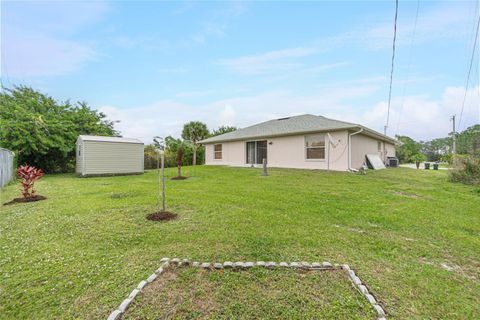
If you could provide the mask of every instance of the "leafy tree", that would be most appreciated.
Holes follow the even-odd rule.
[[[409,137],[407,136],[398,136],[397,134],[396,139],[401,143],[396,149],[396,155],[401,163],[415,162],[414,156],[417,154],[421,153],[421,144],[415,141]]]
[[[17,154],[19,165],[26,164],[33,165],[48,172],[59,172],[73,169],[75,157],[75,143],[79,134],[102,135],[114,136],[119,134],[113,128],[114,122],[107,120],[103,113],[90,109],[84,101],[72,105],[69,101],[60,102],[31,88],[24,86],[19,86],[12,89],[6,89],[0,93],[0,146],[12,150]]]
[[[429,161],[438,161],[444,157],[451,152],[452,140],[449,136],[445,138],[440,138],[429,141],[424,142],[420,142],[421,148],[422,153],[426,156]]]
[[[200,145],[199,146],[198,142],[208,137],[209,133],[207,126],[203,123],[198,121],[192,121],[185,124],[183,128],[182,134],[182,138],[191,142],[193,150],[193,157],[192,164],[196,166],[197,155],[197,151]]]
[[[213,132],[209,135],[212,136],[216,136],[224,134],[230,132],[236,131],[237,129],[236,127],[232,126],[221,126],[217,129],[212,131]]]
[[[457,135],[457,154],[467,154],[472,155],[476,157],[480,157],[480,123],[470,127],[465,130]]]

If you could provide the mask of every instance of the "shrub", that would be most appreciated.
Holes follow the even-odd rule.
[[[450,170],[449,175],[451,182],[460,182],[465,184],[476,185],[480,185],[480,159],[470,156],[464,157],[455,157],[454,164],[453,168]]]
[[[21,181],[22,189],[23,187],[22,194],[24,198],[30,198],[34,196],[35,192],[34,186],[35,182],[39,179],[44,175],[43,171],[32,166],[25,165],[21,166],[17,169],[17,175]]]

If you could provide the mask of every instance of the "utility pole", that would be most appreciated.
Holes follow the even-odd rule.
[[[388,126],[386,124],[384,127],[384,135],[387,135],[387,130]]]
[[[456,134],[455,121],[456,115],[453,115],[450,120],[451,120],[453,124],[453,129],[452,142],[452,154],[455,155],[456,153]]]

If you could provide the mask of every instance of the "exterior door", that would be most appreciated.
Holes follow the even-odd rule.
[[[264,140],[260,141],[250,141],[246,143],[246,163],[249,164],[261,164],[263,163],[263,159],[267,159],[267,140]]]

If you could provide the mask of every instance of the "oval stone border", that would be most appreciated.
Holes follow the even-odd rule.
[[[118,320],[127,310],[132,301],[139,295],[146,286],[156,280],[170,265],[183,266],[189,266],[211,270],[217,270],[230,268],[235,269],[248,269],[254,267],[261,267],[269,269],[278,268],[288,268],[312,270],[344,270],[355,287],[365,298],[373,308],[377,315],[377,320],[386,320],[386,313],[383,308],[369,291],[367,287],[350,267],[346,264],[341,265],[328,262],[289,262],[283,262],[277,263],[272,261],[266,262],[262,261],[252,262],[233,262],[227,261],[222,263],[216,262],[191,262],[187,259],[172,258],[171,260],[166,257],[160,260],[161,266],[145,280],[142,280],[135,289],[131,292],[127,298],[123,300],[117,309],[108,316],[107,320]]]

